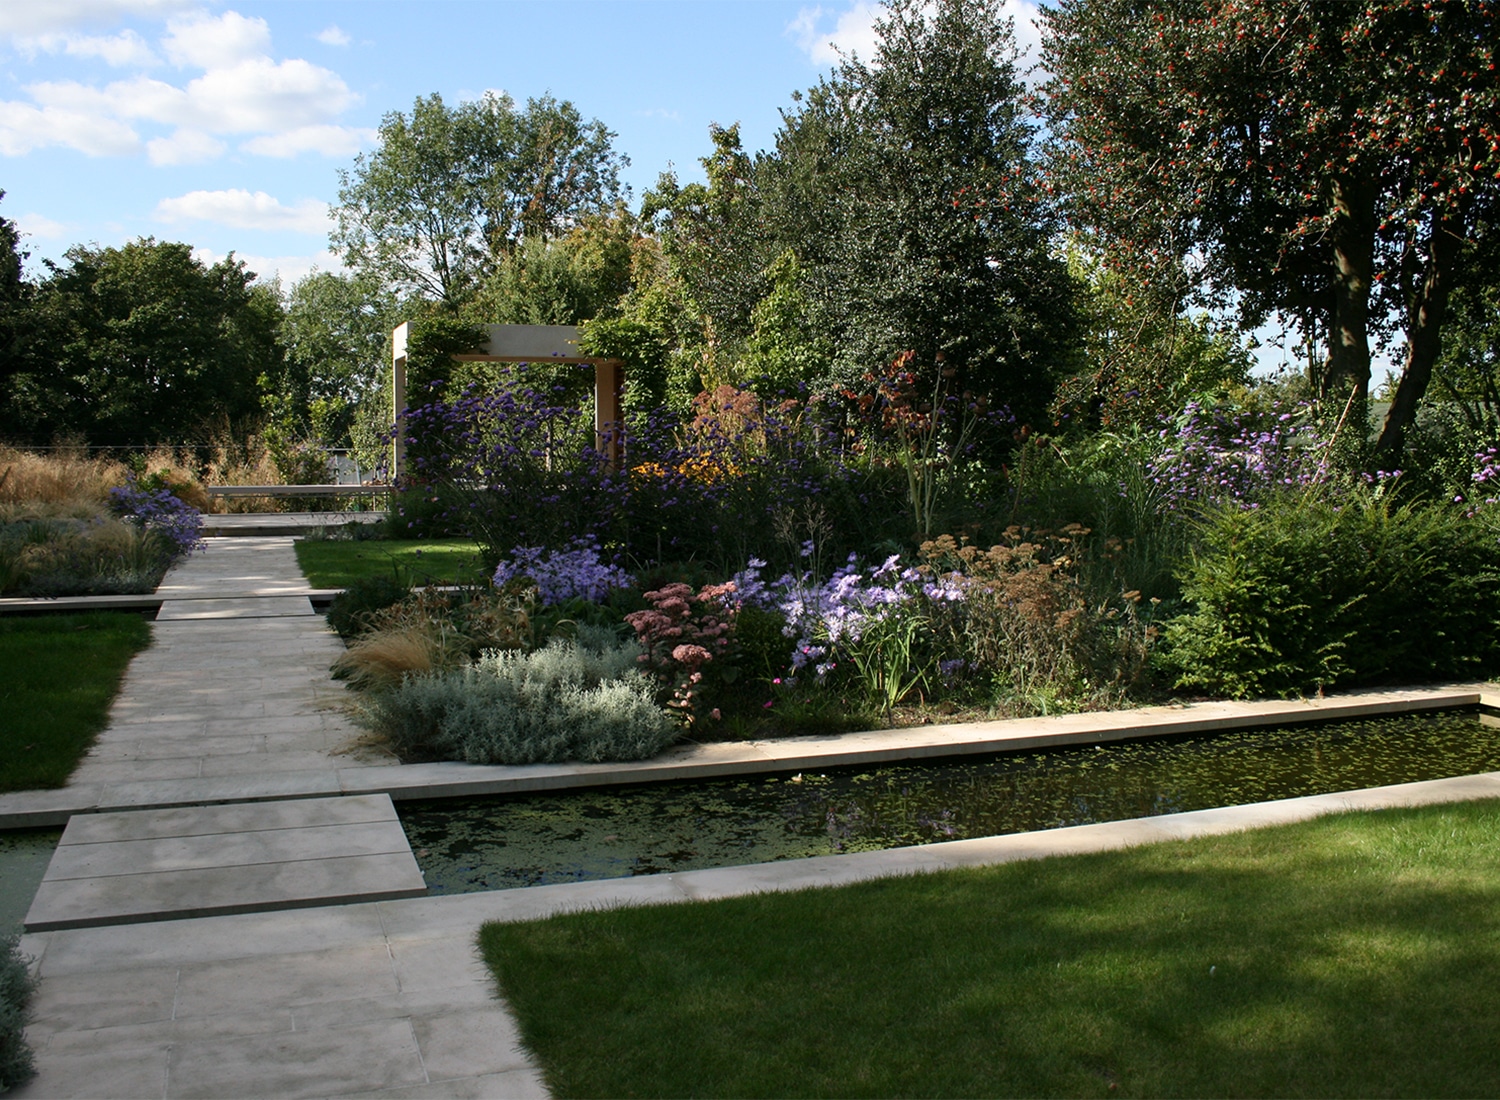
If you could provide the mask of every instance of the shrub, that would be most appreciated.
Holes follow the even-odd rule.
[[[509,595],[477,589],[450,591],[429,588],[412,593],[393,605],[365,616],[370,628],[355,640],[333,666],[334,676],[348,679],[356,689],[396,684],[408,673],[425,673],[459,668],[486,650],[527,648],[532,641],[530,620],[524,605]]]
[[[960,598],[949,601],[941,629],[949,636],[944,648],[951,656],[939,666],[946,680],[989,678],[989,689],[995,696],[1025,699],[1029,709],[1117,705],[1143,679],[1153,630],[1136,614],[1140,593],[1132,591],[1105,602],[1092,599],[1081,579],[1088,530],[1072,525],[1055,534],[1018,528],[1008,530],[1006,541],[983,550],[946,535],[922,545],[923,559]]]
[[[26,1041],[24,1031],[28,1017],[28,1006],[35,984],[19,948],[19,934],[11,934],[0,939],[0,1092],[27,1083],[35,1074],[33,1053]]]
[[[74,519],[37,519],[0,525],[0,591],[7,595],[43,597],[150,593],[155,589],[173,558],[164,539],[127,521],[97,517],[90,521]]]
[[[1182,575],[1183,594],[1192,609],[1168,623],[1158,661],[1177,686],[1236,697],[1306,693],[1326,687],[1473,677],[1500,669],[1500,548],[1481,522],[1448,505],[1411,503],[1398,507],[1371,491],[1355,491],[1338,503],[1317,495],[1281,499],[1253,512],[1225,507],[1209,514]]]
[[[410,587],[393,577],[375,576],[356,579],[334,599],[327,613],[328,623],[346,641],[369,629],[371,615],[396,604],[410,595]]]
[[[495,587],[500,588],[515,582],[528,582],[535,586],[538,600],[545,608],[579,599],[594,603],[604,602],[613,591],[632,586],[632,579],[621,567],[603,562],[597,540],[589,536],[573,540],[568,550],[549,551],[542,547],[514,547],[508,560],[501,560],[492,579]]]
[[[676,737],[677,725],[655,702],[655,687],[638,669],[639,646],[632,642],[618,643],[611,633],[580,626],[577,639],[555,639],[543,649],[530,653],[488,652],[472,666],[424,675],[409,675],[397,686],[364,697],[356,720],[388,739],[403,760],[458,760],[475,764],[521,764],[575,760],[590,762],[643,759],[663,750]]]
[[[730,665],[733,627],[736,612],[734,583],[703,587],[696,595],[688,584],[678,582],[643,594],[651,607],[625,615],[625,620],[635,631],[642,651],[638,661],[655,676],[663,701],[690,726],[719,714],[711,705],[715,692],[704,682],[706,672],[716,680],[734,679],[738,671]]]
[[[164,553],[172,560],[203,548],[201,511],[177,497],[169,488],[147,489],[132,476],[126,485],[110,490],[110,507],[114,513],[137,525],[161,541]]]

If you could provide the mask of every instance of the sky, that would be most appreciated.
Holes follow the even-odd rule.
[[[810,87],[836,62],[839,49],[870,57],[877,6],[869,0],[837,0],[816,6],[794,0],[290,0],[255,2],[185,0],[0,0],[0,191],[0,215],[19,224],[33,277],[75,243],[115,246],[143,236],[190,243],[207,262],[234,252],[250,269],[288,285],[312,270],[340,270],[327,246],[328,206],[337,200],[340,170],[374,147],[381,119],[436,91],[450,104],[500,90],[518,102],[550,93],[615,131],[614,148],[631,159],[625,174],[634,202],[670,167],[685,181],[702,177],[699,159],[710,151],[709,125],[740,123],[747,150],[769,147],[793,92]],[[1021,45],[1034,51],[1038,37],[1030,0],[1010,0]]]

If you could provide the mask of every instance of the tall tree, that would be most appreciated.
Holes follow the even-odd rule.
[[[289,406],[291,415],[332,445],[344,445],[359,406],[376,395],[385,383],[389,363],[388,342],[391,329],[400,319],[395,297],[355,276],[318,272],[299,280],[287,294],[279,338],[285,350],[285,370],[281,379],[272,381],[273,387]]]
[[[279,374],[282,352],[276,336],[281,307],[273,289],[254,284],[255,274],[232,256],[208,267],[193,257],[190,245],[144,238],[117,248],[79,245],[67,251],[65,265],[48,264],[50,274],[37,288],[34,314],[37,339],[25,369],[13,377],[12,408],[18,426],[36,441],[58,432],[79,432],[92,443],[123,446],[206,443],[215,430],[247,428],[260,411],[260,378]]]
[[[636,220],[622,203],[611,215],[590,214],[563,236],[548,240],[539,235],[530,236],[503,258],[468,312],[478,322],[525,324],[577,324],[614,310],[631,284],[632,247],[637,235]]]
[[[1368,392],[1372,336],[1404,332],[1407,360],[1378,447],[1396,455],[1431,375],[1462,241],[1495,207],[1500,156],[1500,85],[1495,76],[1494,44],[1500,37],[1495,0],[1061,0],[1047,16],[1043,63],[1053,76],[1045,88],[1057,150],[1054,179],[1067,194],[1072,216],[1125,266],[1148,280],[1175,269],[1195,273],[1189,284],[1170,286],[1169,299],[1197,292],[1221,303],[1237,294],[1250,324],[1275,308],[1327,333],[1328,352],[1317,384],[1326,396],[1361,409]]]
[[[833,342],[843,374],[857,376],[908,348],[926,363],[941,354],[968,387],[1028,414],[1041,412],[1071,329],[1071,281],[1051,246],[1055,227],[1032,160],[1033,128],[1024,113],[1011,23],[998,0],[889,0],[876,23],[876,47],[868,63],[851,56],[785,114],[775,153],[766,163],[761,189],[782,243],[797,251],[814,315]]]
[[[29,325],[27,314],[30,303],[30,288],[23,277],[23,262],[28,255],[20,246],[20,234],[14,222],[0,216],[0,395],[8,394],[12,392],[12,377],[23,368],[23,345]],[[4,404],[5,398],[0,396],[0,407]],[[0,200],[5,196],[0,189]]]
[[[508,96],[493,94],[450,108],[439,95],[417,98],[410,115],[392,111],[381,123],[379,149],[357,157],[352,169],[340,172],[339,204],[333,211],[332,245],[351,269],[396,293],[421,295],[456,312],[505,256],[527,235],[547,239],[565,233],[588,215],[608,211],[624,194],[618,172],[629,160],[612,150],[613,133],[597,120],[585,122],[573,104],[546,96],[518,108]]]

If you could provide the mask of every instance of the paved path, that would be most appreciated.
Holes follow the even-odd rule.
[[[211,538],[208,549],[173,568],[156,593],[164,599],[153,630],[153,644],[130,664],[107,729],[70,779],[69,786],[110,785],[203,777],[262,776],[327,767],[332,759],[345,767],[391,759],[336,752],[356,740],[359,731],[336,710],[345,694],[327,671],[344,647],[305,597],[309,588],[297,565],[290,537]],[[172,801],[169,787],[158,799],[143,791],[142,803]]]
[[[379,912],[367,904],[45,931],[23,938],[41,978],[28,1035],[38,1056],[39,1076],[16,1095],[30,1097],[545,1096],[541,1078],[517,1043],[515,1028],[476,952],[476,924],[426,933],[421,920],[399,937],[388,936]],[[118,830],[183,817],[190,834],[200,813],[151,808],[269,796],[281,782],[304,794],[305,776],[391,763],[390,758],[357,749],[357,731],[336,710],[344,692],[327,674],[342,645],[312,609],[289,537],[210,538],[207,550],[174,568],[157,592],[165,600],[153,630],[153,644],[132,662],[106,728],[66,788],[113,792],[112,801],[142,807],[132,814],[92,815],[79,823]],[[209,817],[246,821],[246,836],[224,839],[221,877],[277,829],[254,824],[313,803],[254,803],[215,808]],[[191,837],[152,845],[145,857],[175,874],[201,874],[202,845]],[[118,899],[74,918],[119,919]],[[74,885],[72,865],[58,867],[58,887]],[[96,860],[99,880],[116,869]]]

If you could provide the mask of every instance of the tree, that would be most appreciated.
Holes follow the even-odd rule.
[[[394,297],[356,276],[314,272],[295,284],[287,296],[279,335],[285,351],[285,370],[280,380],[271,380],[273,388],[289,403],[292,417],[330,445],[344,445],[360,405],[382,390],[389,367],[388,334],[400,318]]]
[[[760,191],[781,243],[796,250],[815,320],[836,347],[836,368],[844,378],[857,377],[907,349],[928,364],[941,354],[966,387],[1032,416],[1044,408],[1054,370],[1065,357],[1071,325],[1071,285],[1065,266],[1051,251],[1055,225],[1030,156],[1034,130],[1024,116],[1011,24],[995,0],[890,0],[876,24],[877,45],[869,63],[850,57],[784,115],[776,152],[764,166]]]
[[[597,120],[585,123],[574,105],[545,96],[517,109],[510,97],[489,93],[479,100],[449,107],[438,94],[416,99],[411,115],[390,112],[380,126],[380,148],[357,157],[351,170],[340,172],[340,191],[331,243],[352,270],[396,293],[421,295],[457,312],[507,254],[528,236],[547,240],[565,233],[589,215],[608,211],[623,195],[617,174],[629,159],[612,151],[613,133]]]
[[[30,288],[24,279],[22,265],[28,254],[20,248],[20,235],[14,222],[0,216],[0,395],[12,392],[12,378],[22,367],[23,345],[29,324]],[[0,200],[5,196],[0,189]]]
[[[759,190],[761,165],[743,150],[738,123],[727,127],[711,124],[709,134],[714,152],[701,160],[707,182],[681,185],[671,171],[661,174],[656,187],[643,198],[642,219],[654,226],[660,235],[663,253],[679,278],[688,301],[698,313],[714,359],[722,345],[731,361],[750,332],[752,310],[769,287],[764,269],[776,254],[777,241]]]
[[[232,256],[208,267],[194,258],[190,245],[144,238],[117,248],[77,245],[65,254],[66,265],[48,264],[49,275],[36,289],[33,345],[24,368],[13,378],[12,407],[19,428],[35,441],[59,432],[79,432],[91,443],[118,446],[207,443],[215,430],[246,430],[260,413],[260,378],[279,374],[283,354],[276,338],[281,306],[272,288],[254,285],[255,274]]]
[[[630,289],[633,242],[637,234],[634,218],[622,204],[611,215],[592,214],[563,236],[550,241],[538,235],[527,237],[520,245],[505,255],[469,310],[475,320],[510,324],[575,325],[616,309],[621,298]]]
[[[1440,348],[1441,329],[1463,241],[1495,206],[1500,155],[1500,90],[1492,54],[1500,33],[1495,0],[1358,0],[1348,3],[1270,0],[1061,0],[1047,16],[1043,63],[1053,75],[1045,88],[1056,147],[1054,179],[1067,196],[1071,214],[1123,268],[1148,281],[1177,268],[1192,276],[1166,293],[1179,304],[1191,293],[1221,305],[1237,296],[1250,325],[1276,309],[1326,333],[1328,352],[1317,382],[1323,396],[1361,410],[1368,392],[1371,338],[1404,332],[1407,361],[1377,447],[1388,456],[1398,455]]]

